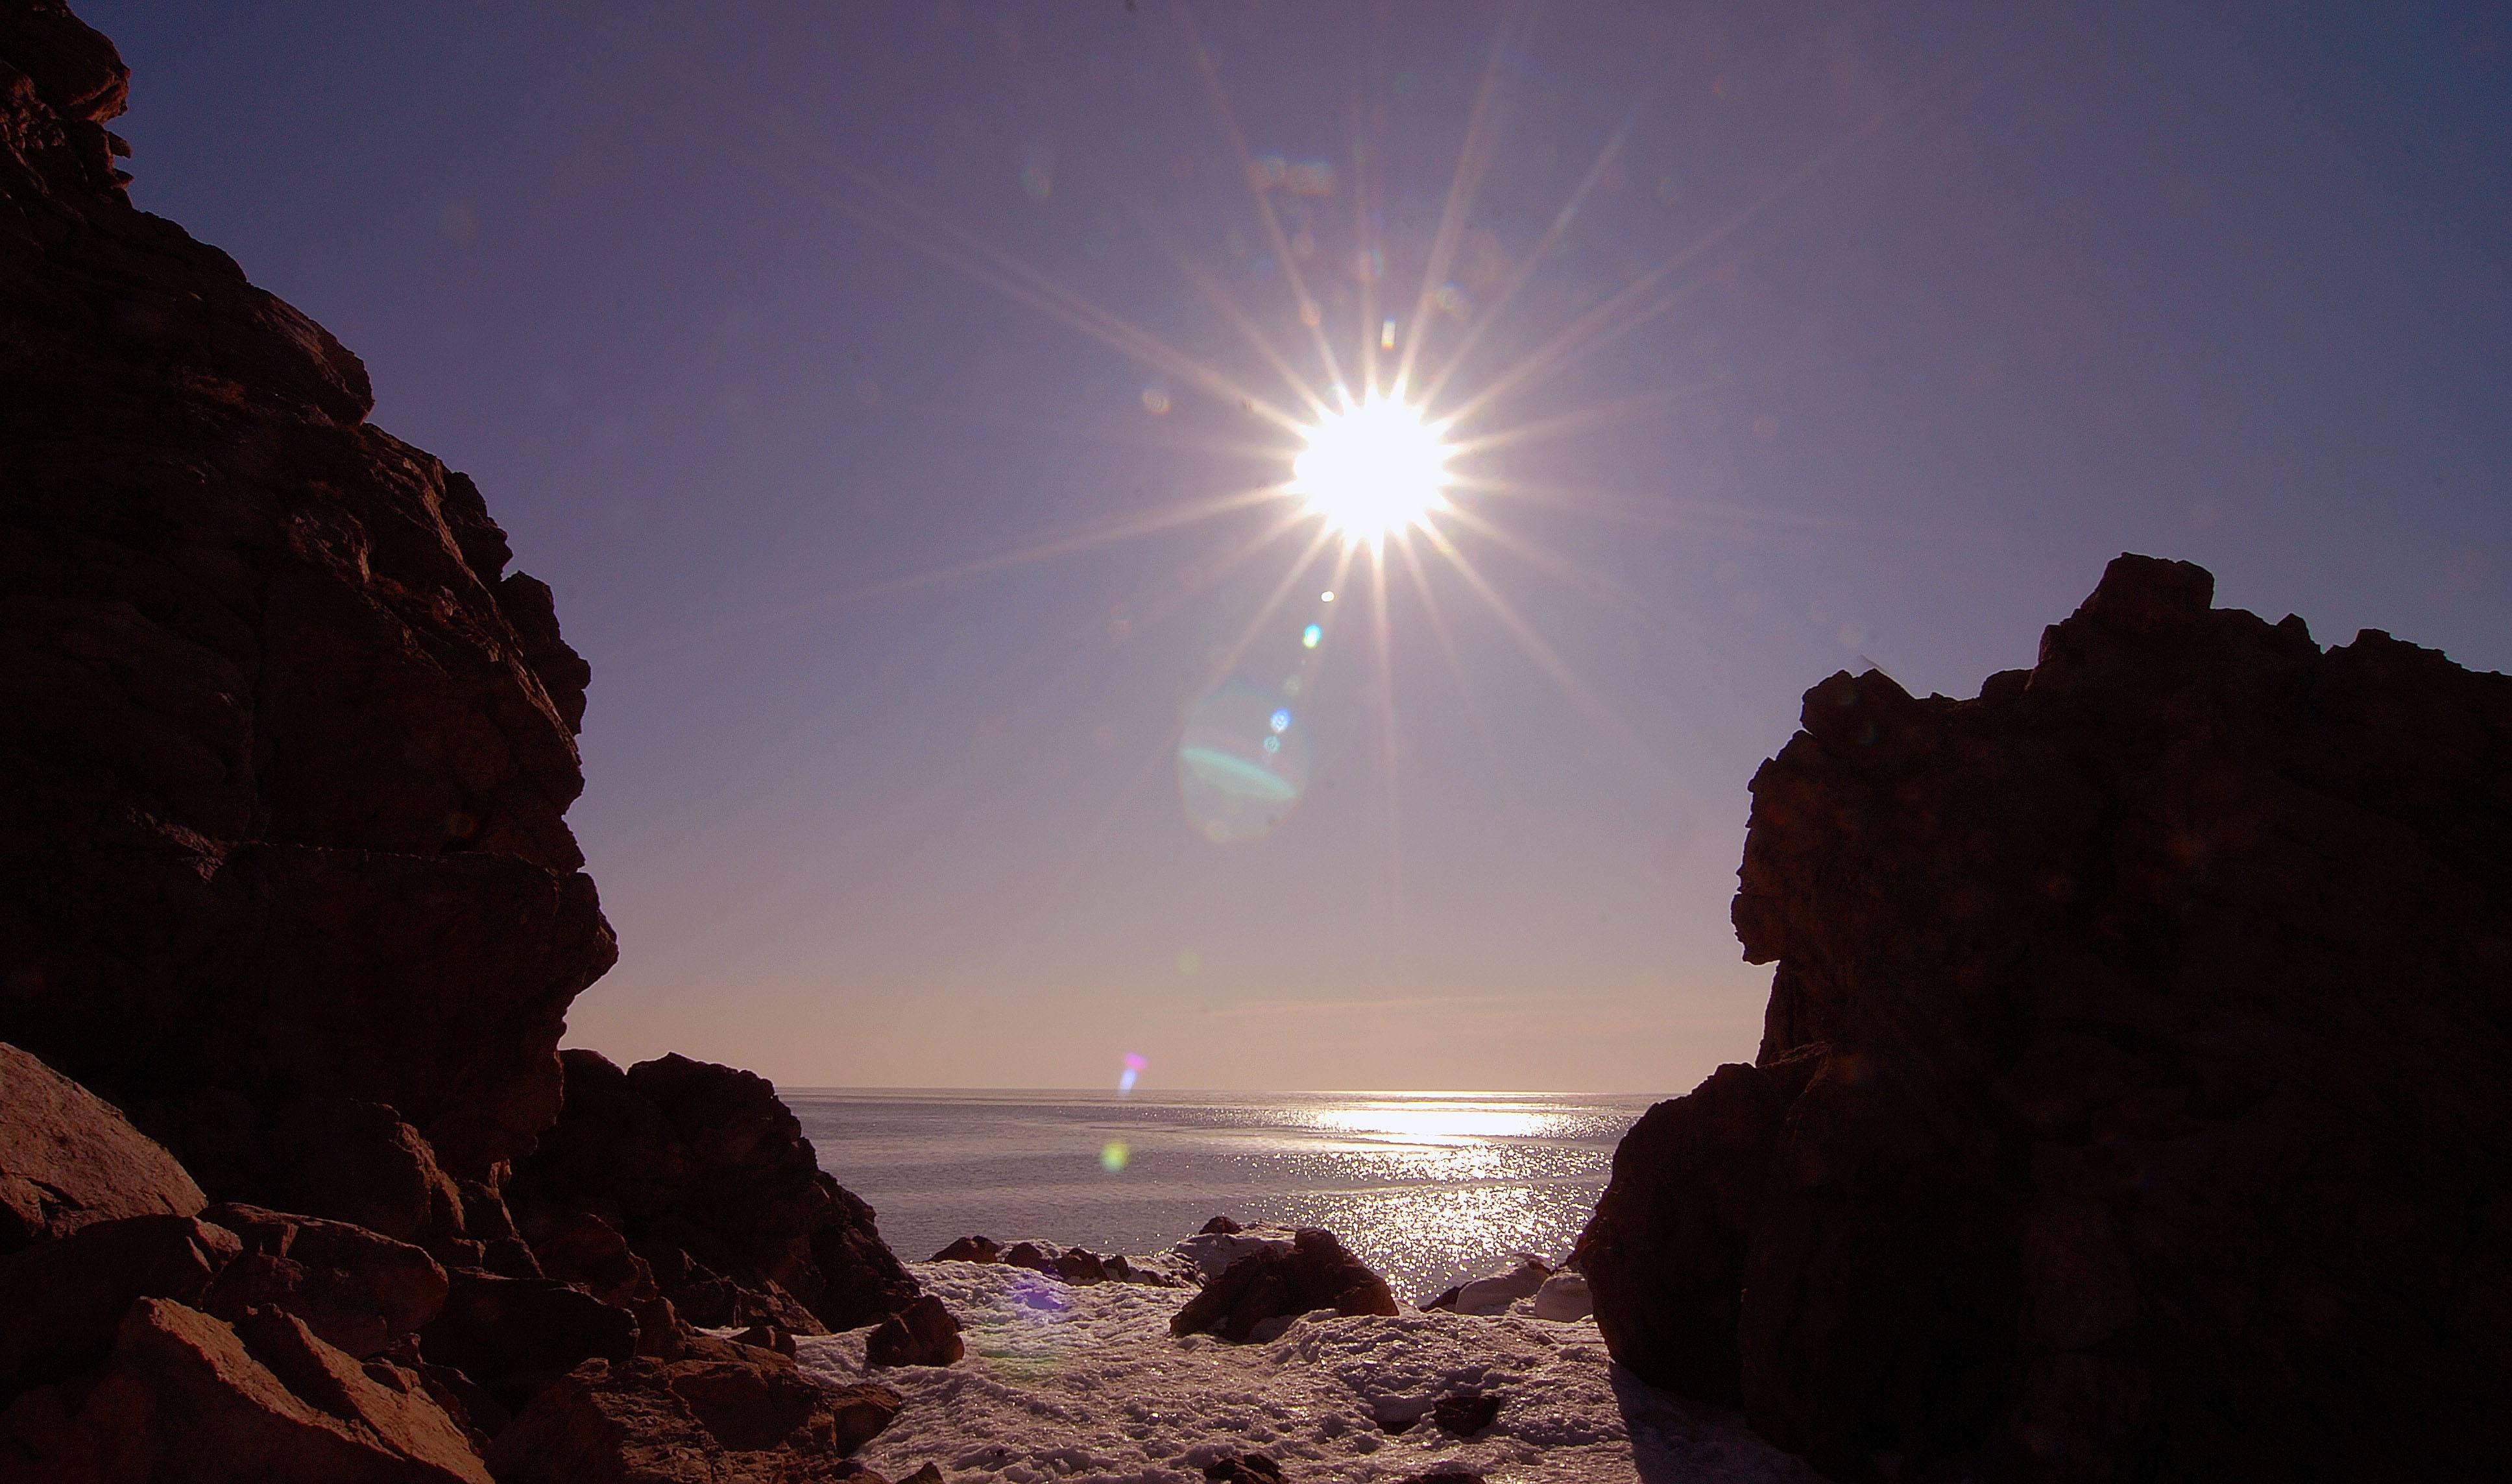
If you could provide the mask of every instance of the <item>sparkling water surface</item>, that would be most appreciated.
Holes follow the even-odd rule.
[[[1327,1228],[1387,1278],[1400,1300],[1418,1300],[1530,1251],[1556,1263],[1567,1254],[1608,1177],[1615,1145],[1652,1098],[1496,1093],[1202,1094],[796,1089],[783,1092],[829,1172],[877,1208],[882,1234],[904,1259],[922,1260],[961,1234],[1040,1239],[1106,1253],[1155,1251],[1198,1229],[1209,1216]]]

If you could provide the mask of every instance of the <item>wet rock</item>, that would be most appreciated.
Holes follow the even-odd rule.
[[[869,1335],[867,1347],[867,1364],[875,1366],[949,1366],[964,1356],[965,1348],[959,1321],[936,1297],[928,1294],[918,1298],[905,1308],[884,1318]]]
[[[439,1315],[420,1332],[420,1349],[428,1361],[457,1369],[477,1383],[508,1410],[518,1412],[540,1391],[590,1358],[625,1363],[636,1350],[640,1331],[634,1315],[555,1279],[510,1279],[479,1269],[451,1269],[449,1296]]]
[[[833,1388],[812,1381],[781,1357],[753,1348],[746,1361],[589,1361],[543,1391],[492,1444],[488,1462],[501,1484],[556,1484],[585,1479],[704,1479],[731,1484],[853,1476],[857,1471],[834,1466],[887,1425],[902,1404],[897,1392],[874,1384]]]
[[[243,1251],[224,1266],[196,1303],[202,1309],[234,1323],[253,1308],[273,1307],[295,1316],[326,1343],[358,1358],[375,1355],[435,1318],[449,1295],[449,1275],[424,1250],[352,1225],[231,1204],[209,1207],[204,1217],[240,1237]]]
[[[94,1381],[78,1387],[55,1386],[22,1398],[0,1418],[0,1456],[34,1477],[100,1480],[273,1481],[311,1484],[490,1484],[491,1475],[458,1425],[439,1407],[412,1374],[383,1361],[362,1364],[317,1339],[300,1323],[277,1310],[254,1309],[236,1327],[170,1301],[143,1298],[126,1311],[111,1356]]]
[[[1202,1467],[1203,1478],[1216,1484],[1284,1484],[1285,1475],[1280,1465],[1269,1457],[1259,1454],[1228,1454]]]
[[[112,1351],[126,1312],[142,1297],[196,1303],[243,1250],[236,1234],[190,1217],[158,1214],[92,1223],[63,1237],[0,1259],[0,1402],[39,1385],[60,1381],[104,1359]]]
[[[935,1262],[953,1261],[985,1264],[994,1264],[1001,1260],[1003,1250],[1001,1245],[982,1235],[970,1235],[956,1239],[929,1259]]]
[[[2512,683],[2372,630],[2324,652],[2299,622],[2210,607],[2212,577],[2192,565],[2123,556],[2074,615],[2045,632],[2034,668],[1991,677],[1976,700],[1909,696],[1882,674],[1835,675],[1806,694],[1802,730],[1758,773],[1734,918],[1749,960],[1777,963],[1759,1057],[1649,1113],[1627,1139],[1580,1251],[1615,1356],[1648,1381],[1742,1407],[1754,1428],[1839,1478],[1916,1473],[2025,1479],[2484,1476],[2512,1451],[2512,1025],[2501,1012],[2512,943]]]
[[[1110,1275],[1106,1260],[1085,1249],[1060,1247],[1047,1243],[1020,1241],[1001,1251],[1000,1261],[1003,1264],[1027,1269],[1050,1275],[1070,1284],[1084,1285],[1107,1281]]]
[[[1287,1255],[1292,1249],[1295,1232],[1284,1228],[1245,1229],[1235,1232],[1197,1233],[1173,1244],[1167,1256],[1183,1266],[1181,1270],[1198,1285],[1211,1282],[1241,1259],[1260,1252],[1272,1251]]]
[[[1118,1254],[1106,1259],[1102,1268],[1107,1280],[1160,1287],[1195,1286],[1193,1267],[1172,1255],[1133,1255]]]
[[[1472,1315],[1492,1315],[1506,1312],[1511,1304],[1534,1296],[1555,1270],[1539,1259],[1522,1255],[1519,1264],[1510,1270],[1452,1287],[1423,1306],[1426,1310],[1442,1309]]]
[[[1534,1297],[1533,1313],[1537,1318],[1560,1322],[1573,1321],[1590,1316],[1594,1310],[1589,1281],[1582,1273],[1564,1270],[1555,1273],[1545,1281]]]
[[[583,1215],[594,1214],[623,1236],[684,1319],[702,1326],[765,1323],[804,1333],[872,1324],[917,1296],[916,1283],[879,1237],[871,1209],[820,1170],[812,1147],[769,1082],[749,1073],[671,1055],[622,1070],[592,1052],[566,1052],[565,1111],[532,1156],[518,1163],[504,1192],[519,1226],[536,1251],[580,1237]]]
[[[526,1150],[559,1106],[556,1047],[569,1002],[616,954],[563,813],[582,785],[571,724],[585,672],[558,635],[544,588],[506,570],[508,546],[470,481],[364,421],[372,402],[365,369],[321,327],[247,282],[231,258],[130,205],[103,124],[123,107],[126,72],[110,44],[53,3],[20,1],[0,20],[0,1035],[126,1109],[222,1091],[261,1117],[301,1097],[386,1104],[423,1135],[446,1171],[477,1180]],[[209,1195],[299,1205],[270,1188],[223,1188],[205,1164],[191,1171]],[[327,1206],[324,1211],[401,1236],[391,1222]]]
[[[134,1128],[119,1111],[18,1046],[0,1044],[0,1252],[13,1252],[33,1242],[62,1237],[90,1223],[149,1215],[193,1216],[206,1205],[206,1196],[173,1155]]]
[[[1433,1421],[1443,1430],[1463,1436],[1472,1436],[1489,1427],[1501,1410],[1503,1399],[1495,1394],[1468,1391],[1442,1396],[1435,1401],[1431,1412]]]
[[[1299,1230],[1289,1252],[1267,1246],[1240,1258],[1188,1301],[1171,1320],[1172,1335],[1183,1336],[1217,1328],[1225,1339],[1245,1342],[1262,1321],[1329,1308],[1340,1314],[1395,1314],[1399,1310],[1384,1280],[1343,1247],[1333,1233],[1317,1229]]]

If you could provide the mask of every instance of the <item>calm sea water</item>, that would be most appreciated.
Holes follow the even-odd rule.
[[[1614,1146],[1651,1099],[1516,1094],[1107,1094],[1024,1092],[790,1090],[785,1093],[829,1172],[875,1206],[883,1237],[906,1259],[923,1259],[962,1234],[1041,1239],[1106,1253],[1155,1251],[1198,1228],[1210,1216],[1329,1228],[1386,1277],[1401,1299],[1420,1299],[1529,1250],[1555,1262],[1566,1255],[1607,1179]]]

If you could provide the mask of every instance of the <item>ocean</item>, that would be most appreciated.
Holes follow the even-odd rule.
[[[1003,1241],[1032,1238],[1107,1253],[1158,1251],[1220,1213],[1241,1222],[1326,1227],[1389,1281],[1400,1300],[1419,1300],[1531,1252],[1556,1263],[1566,1256],[1607,1180],[1614,1147],[1652,1098],[1484,1093],[1234,1094],[799,1089],[784,1092],[828,1172],[876,1207],[881,1233],[904,1260],[923,1260],[958,1236],[979,1233]]]

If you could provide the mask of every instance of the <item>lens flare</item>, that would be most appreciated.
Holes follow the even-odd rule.
[[[1291,490],[1352,545],[1377,544],[1403,527],[1425,525],[1431,513],[1445,508],[1446,465],[1451,451],[1441,438],[1441,428],[1425,422],[1419,409],[1393,396],[1373,396],[1328,414],[1303,433],[1308,445],[1294,458]]]
[[[1100,1163],[1104,1171],[1111,1174],[1121,1173],[1130,1161],[1130,1150],[1124,1142],[1112,1140],[1105,1144],[1100,1153]]]

